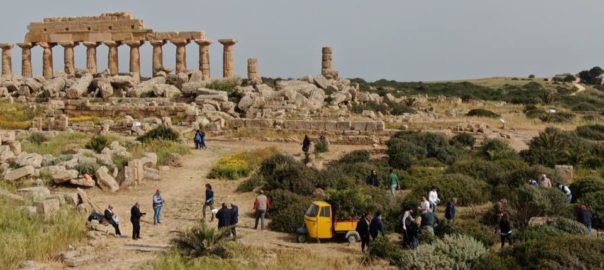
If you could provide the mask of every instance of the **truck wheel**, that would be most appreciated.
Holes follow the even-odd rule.
[[[303,234],[298,234],[297,237],[297,242],[300,243],[306,243],[307,241],[307,235]]]
[[[349,243],[349,244],[353,244],[356,243],[357,240],[355,235],[349,235],[347,239]]]

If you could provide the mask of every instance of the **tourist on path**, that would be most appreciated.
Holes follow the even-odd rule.
[[[389,180],[389,185],[390,191],[393,197],[395,196],[395,194],[396,190],[400,188],[400,185],[398,176],[394,171],[393,169],[390,169]]]
[[[500,234],[501,240],[501,248],[503,248],[505,243],[506,239],[508,240],[510,247],[512,244],[512,234],[511,225],[508,216],[503,212],[499,212],[498,215],[498,229]]]
[[[133,226],[133,230],[132,237],[133,240],[137,240],[141,238],[140,235],[140,221],[141,217],[145,215],[146,213],[141,212],[139,203],[135,203],[131,209],[131,215],[130,220]]]
[[[231,219],[230,223],[232,227],[231,232],[233,236],[233,239],[236,239],[236,226],[238,223],[238,207],[236,204],[232,203],[231,204]]]
[[[366,181],[367,185],[369,185],[377,187],[379,186],[379,180],[377,174],[375,170],[372,170],[369,176],[368,176]]]
[[[456,213],[457,198],[454,197],[447,203],[445,213],[445,218],[450,221],[453,221],[455,217]]]
[[[200,143],[201,145],[201,149],[207,149],[206,143],[205,138],[206,140],[206,136],[205,132],[201,131],[201,138]]]
[[[302,149],[305,154],[308,154],[309,150],[310,152],[311,141],[307,134],[304,138],[303,140]]]
[[[266,213],[270,208],[270,202],[266,195],[265,195],[263,190],[260,190],[259,194],[256,198],[253,208],[255,211],[255,225],[254,229],[258,228],[259,219],[260,220],[261,226],[261,230],[264,230],[265,224],[265,217]]]
[[[159,188],[153,196],[153,200],[154,220],[154,225],[160,224],[160,218],[161,210],[164,204],[164,201],[161,196]]]
[[[423,213],[430,211],[431,211],[430,204],[430,203],[425,196],[422,196],[419,208],[422,212]]]
[[[216,215],[216,217],[218,220],[218,229],[226,228],[226,227],[230,226],[232,217],[231,210],[228,208],[226,203],[222,203],[222,207],[218,211]]]
[[[214,218],[213,206],[214,204],[214,193],[212,189],[212,187],[209,183],[204,186],[206,187],[205,194],[205,199],[203,207],[203,219],[205,222],[206,216],[206,208],[210,208],[211,217],[210,222],[212,222]]]
[[[121,232],[119,226],[119,219],[117,215],[113,211],[113,207],[112,205],[108,205],[107,209],[105,209],[104,213],[104,217],[107,221],[107,222],[113,226],[115,230],[115,234],[118,236],[121,236]]]
[[[438,222],[437,218],[434,212],[431,211],[427,211],[421,214],[421,227],[422,229],[427,231],[432,235],[434,235],[434,227]]]
[[[590,236],[591,236],[592,228],[592,220],[593,216],[591,212],[588,208],[586,204],[581,204],[579,211],[579,221],[587,227],[589,231]]]
[[[430,203],[430,207],[434,213],[436,211],[438,203],[440,203],[440,199],[438,195],[437,190],[435,186],[432,186],[428,194],[428,199]]]
[[[365,247],[369,247],[368,246],[370,242],[370,214],[366,211],[363,216],[359,222],[357,224],[356,230],[359,235],[361,239],[361,247],[363,254],[365,251]]]
[[[568,203],[571,203],[572,199],[572,193],[569,187],[568,186],[561,183],[560,184],[559,182],[558,187],[562,192],[564,192],[567,198]]]
[[[202,134],[201,130],[197,130],[194,137],[195,148],[197,149],[201,149],[202,147],[201,140],[202,142]]]
[[[405,244],[410,248],[415,248],[418,244],[417,225],[415,221],[414,212],[414,206],[409,206],[404,214],[402,224],[403,222],[404,240]]]
[[[370,234],[373,240],[375,240],[378,236],[380,232],[383,236],[385,236],[385,227],[382,219],[382,215],[381,211],[377,211],[374,217],[371,221],[370,226]]]
[[[547,188],[551,188],[552,186],[551,180],[548,178],[546,174],[542,174],[540,180],[539,185],[542,187]]]

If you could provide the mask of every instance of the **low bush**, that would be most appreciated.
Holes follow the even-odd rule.
[[[167,165],[168,156],[171,154],[176,154],[185,155],[190,152],[190,148],[187,146],[173,141],[163,140],[148,140],[141,144],[136,144],[130,145],[128,150],[132,153],[134,157],[141,157],[146,152],[155,152],[158,157],[158,165]]]
[[[496,162],[479,159],[469,159],[467,160],[461,160],[450,166],[447,170],[448,173],[456,173],[468,175],[473,177],[477,179],[486,181],[491,184],[496,183],[498,174],[503,168],[500,164]]]
[[[329,143],[325,140],[319,140],[315,143],[314,148],[315,153],[324,153],[329,151]]]
[[[251,172],[257,168],[263,160],[277,153],[277,149],[272,147],[267,148],[262,148],[249,151],[241,151],[231,155],[221,158],[209,173],[208,178],[238,179],[249,176]]]
[[[270,212],[271,215],[275,215],[286,209],[290,204],[295,204],[305,202],[303,203],[308,203],[310,199],[308,197],[299,195],[290,191],[280,189],[276,189],[271,191],[267,194],[270,199],[271,203],[271,207]]]
[[[32,132],[28,137],[28,141],[36,145],[40,145],[45,142],[49,140],[48,139],[43,133],[37,132]]]
[[[438,239],[433,243],[428,245],[424,244],[415,249],[403,251],[400,261],[398,265],[401,269],[471,269],[474,264],[480,259],[480,257],[486,254],[487,250],[482,243],[468,236],[462,235],[446,235],[442,240]]]
[[[473,109],[469,111],[466,115],[469,116],[476,116],[483,117],[496,118],[500,117],[500,115],[496,113],[489,110],[478,108],[480,109]]]
[[[451,140],[451,143],[456,144],[457,144],[463,147],[467,147],[471,149],[474,147],[476,140],[474,136],[469,133],[464,132],[454,136]]]
[[[602,146],[591,141],[580,138],[573,132],[563,131],[556,128],[548,127],[536,137],[529,142],[529,149],[521,151],[521,156],[528,162],[534,164],[541,164],[552,167],[558,164],[580,165],[593,158],[601,157],[604,151]]]
[[[604,191],[599,191],[595,192],[588,193],[582,198],[577,201],[580,203],[586,203],[590,207],[593,214],[593,226],[597,228],[604,228]]]
[[[178,252],[182,255],[186,257],[192,258],[211,255],[222,257],[226,257],[227,251],[223,245],[230,233],[230,229],[218,230],[209,227],[204,223],[197,225],[185,232],[179,232],[179,235],[172,241]]]
[[[460,174],[447,174],[437,177],[425,179],[414,188],[410,194],[406,196],[405,200],[409,202],[419,202],[422,196],[426,196],[433,185],[437,188],[441,201],[445,202],[456,196],[458,200],[458,205],[463,206],[481,204],[487,202],[490,198],[489,186],[486,182],[478,180],[466,175]]]
[[[509,144],[501,140],[495,139],[486,139],[483,143],[479,150],[480,155],[485,158],[489,160],[511,159],[515,159],[519,158],[518,154],[514,149],[509,146]]]
[[[596,124],[592,125],[586,125],[577,127],[576,130],[577,135],[583,138],[594,140],[604,140],[604,125],[599,124]]]
[[[308,168],[302,163],[287,155],[276,154],[263,161],[258,170],[250,179],[248,185],[248,189],[251,183],[263,185],[264,189],[268,191],[276,189],[281,189],[286,190],[303,195],[311,195],[315,188],[317,172],[313,169]]]
[[[87,174],[94,177],[96,172],[100,166],[101,165],[99,165],[95,163],[80,163],[75,166],[75,170],[77,170],[80,176],[81,175]]]
[[[555,123],[561,123],[570,122],[574,120],[575,116],[575,114],[570,112],[556,112],[554,113],[549,113],[542,116],[538,118],[544,122]]]
[[[368,162],[370,159],[370,155],[368,151],[366,150],[355,150],[353,151],[348,153],[341,157],[338,161],[340,163],[349,163],[347,164],[355,163]]]
[[[303,226],[304,222],[304,216],[312,201],[309,197],[307,200],[296,201],[288,204],[285,208],[281,210],[277,213],[272,216],[270,226],[272,230],[283,232],[292,233],[296,232],[297,228]]]
[[[493,227],[480,224],[473,221],[456,220],[455,222],[446,222],[448,221],[440,222],[434,229],[436,235],[440,237],[447,235],[452,235],[456,234],[467,235],[479,241],[487,247],[493,246],[498,240],[495,234],[493,234]]]
[[[390,264],[395,265],[400,264],[401,260],[402,252],[398,245],[389,240],[389,238],[384,236],[380,236],[370,243],[368,251],[370,258],[380,258],[385,260],[389,262]]]
[[[530,218],[540,216],[572,216],[572,212],[567,202],[566,195],[556,188],[548,188],[536,187],[524,185],[516,189],[514,193],[509,198],[509,211],[512,222],[519,227],[527,227]]]
[[[434,158],[446,164],[453,164],[457,159],[463,155],[463,150],[455,146],[451,145],[444,135],[435,133],[413,132],[404,131],[396,134],[387,142],[388,148],[387,153],[389,157],[389,163],[393,168],[406,169],[419,160],[426,158]]]
[[[106,136],[100,135],[98,135],[94,137],[84,146],[88,149],[94,150],[95,152],[100,153],[103,149],[109,145],[109,140]]]
[[[335,190],[333,189],[327,190],[327,196],[326,201],[332,205],[334,214],[335,212],[339,218],[345,219],[355,217],[360,217],[366,211],[372,212],[377,210],[375,205],[372,201],[372,198],[360,188],[353,189]]]
[[[145,142],[155,140],[178,141],[180,136],[179,133],[172,129],[173,128],[167,127],[162,125],[155,128],[138,137],[137,138],[138,141]]]
[[[43,143],[39,144],[29,141],[24,141],[22,144],[22,150],[29,153],[50,154],[55,156],[59,156],[69,145],[75,145],[83,148],[91,139],[85,134],[78,132],[64,132],[58,134],[54,136],[49,137],[47,141]]]
[[[581,112],[594,111],[598,111],[599,109],[596,105],[589,103],[585,102],[581,102],[577,104],[573,106],[572,106],[571,110],[575,112]]]
[[[534,119],[539,118],[547,114],[547,112],[543,109],[539,108],[534,105],[526,105],[523,110],[524,113],[527,118]]]
[[[577,201],[585,196],[585,195],[593,192],[604,191],[604,180],[600,178],[596,177],[585,177],[578,180],[572,183],[569,187],[571,189],[573,196],[573,200]]]

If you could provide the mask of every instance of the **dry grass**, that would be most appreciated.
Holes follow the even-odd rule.
[[[39,107],[33,108],[25,104],[17,103],[4,102],[0,102],[0,128],[5,129],[28,129],[32,124],[31,120],[35,117],[40,115],[44,112]]]
[[[132,153],[134,159],[135,158],[142,157],[145,152],[155,152],[158,157],[158,165],[166,165],[167,159],[169,154],[173,153],[177,154],[184,155],[189,153],[191,149],[186,145],[177,142],[164,140],[151,140],[144,143],[140,144],[127,145],[129,153]]]
[[[76,132],[63,132],[55,136],[49,137],[47,141],[40,144],[33,143],[28,141],[24,141],[22,145],[22,150],[31,153],[47,154],[56,155],[54,156],[60,155],[63,150],[67,148],[68,145],[79,145],[77,146],[83,148],[90,139],[92,137],[84,133]]]

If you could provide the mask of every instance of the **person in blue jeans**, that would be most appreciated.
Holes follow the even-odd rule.
[[[153,200],[154,220],[154,225],[160,224],[160,217],[162,206],[163,208],[164,201],[162,198],[159,190],[156,190],[156,192],[153,196]]]

